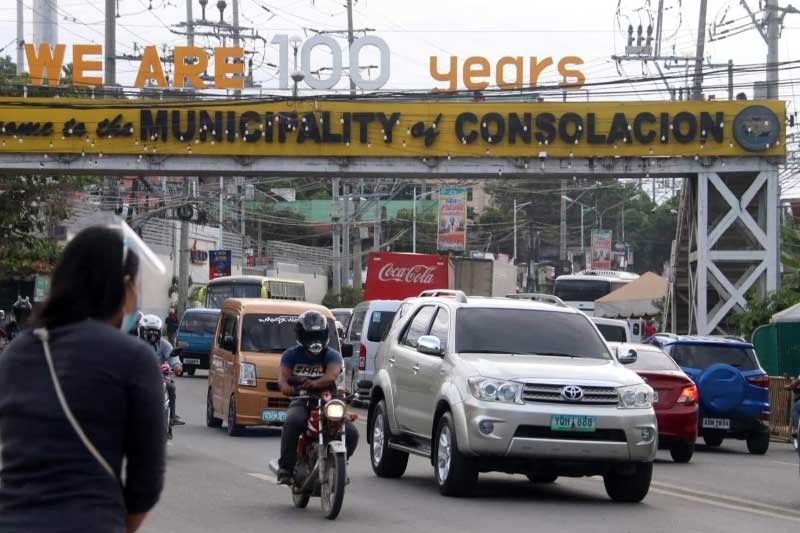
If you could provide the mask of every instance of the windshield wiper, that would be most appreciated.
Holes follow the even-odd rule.
[[[559,352],[537,352],[532,354],[527,354],[529,355],[552,356],[557,357],[580,358],[580,356],[572,354]]]
[[[491,350],[487,349],[485,350],[463,350],[462,353],[483,354],[492,354],[513,355],[518,355],[518,352],[513,352],[501,350]]]

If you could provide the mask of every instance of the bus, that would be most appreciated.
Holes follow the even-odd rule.
[[[198,292],[198,300],[203,307],[210,309],[221,309],[224,301],[230,298],[263,298],[283,300],[304,301],[306,297],[304,281],[249,275],[241,275],[239,276],[225,276],[210,281],[207,286]]]
[[[639,278],[637,274],[622,271],[600,270],[585,270],[574,274],[562,275],[556,278],[554,289],[554,294],[568,305],[578,309],[591,317],[594,313],[594,302],[613,291]]]

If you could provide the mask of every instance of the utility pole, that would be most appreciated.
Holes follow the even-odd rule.
[[[224,250],[224,223],[223,225],[224,217],[223,205],[224,187],[224,180],[222,176],[219,179],[219,239],[218,250]]]
[[[104,64],[105,86],[112,86],[116,85],[116,35],[115,0],[105,0],[105,44],[104,48],[105,58]]]
[[[177,306],[178,316],[182,317],[187,306],[189,283],[189,221],[185,218],[181,216],[180,227],[179,252],[178,253],[179,266],[178,287],[178,301]],[[187,202],[190,197],[190,178],[184,177],[184,192]]]
[[[232,8],[233,14],[233,46],[237,49],[240,45],[240,37],[239,14],[239,0],[233,0]],[[241,90],[237,89],[234,92],[234,96],[238,99],[241,95]]]
[[[664,0],[659,0],[658,8],[656,29],[655,44],[655,56],[660,56],[661,52],[663,25],[663,20]]]
[[[705,44],[706,23],[707,13],[707,0],[701,0],[698,26],[697,41],[693,87],[693,99],[698,101],[703,99],[702,87],[703,79],[704,50]]]
[[[245,247],[246,246],[245,241],[246,234],[245,223],[245,188],[244,179],[242,179],[242,184],[239,191],[240,193],[240,204],[241,226],[240,230],[241,234],[241,273],[244,274],[244,270],[246,266]]]
[[[347,0],[347,17],[348,31],[347,29],[348,37],[348,53],[354,42],[353,17],[352,6],[353,0]],[[350,93],[351,97],[356,95],[356,86],[352,76],[351,71],[349,75],[350,81]],[[348,65],[348,68],[358,68],[353,65]]]
[[[360,196],[363,191],[363,180],[360,179],[357,194],[354,193],[353,210],[353,221],[355,225],[355,238],[353,243],[352,256],[353,282],[353,287],[356,291],[361,290],[362,284],[362,260],[361,253],[362,249],[361,230],[361,226],[358,221],[360,201]]]
[[[567,259],[566,225],[566,202],[567,184],[566,180],[562,179],[561,182],[560,215],[560,247],[559,258],[562,263]],[[559,264],[559,271],[561,267]]]
[[[192,4],[194,0],[186,0],[186,28],[187,46],[194,46],[194,22],[193,17]]]
[[[339,178],[332,178],[332,207],[335,214],[332,221],[332,246],[333,250],[332,259],[332,282],[334,294],[339,295],[341,291],[342,283],[341,257],[342,253],[341,244],[341,216],[340,183]]]
[[[416,230],[417,214],[416,210],[417,188],[415,184],[413,188],[412,203],[412,253],[416,253]]]
[[[778,0],[766,0],[767,33],[766,38],[768,50],[767,55],[766,75],[767,87],[767,99],[777,99],[779,96],[779,75],[778,68],[779,52],[780,22],[781,18],[779,14]]]
[[[375,204],[376,220],[373,229],[373,252],[380,252],[381,246],[381,237],[382,217],[382,213],[380,197],[376,193],[375,200]]]
[[[513,247],[512,264],[516,265],[517,253],[517,201],[515,197],[513,200]]]
[[[24,13],[23,0],[17,0],[16,6],[17,16],[16,24],[17,23],[16,31],[17,33],[17,50],[16,73],[17,75],[21,75],[24,71]]]
[[[348,282],[350,266],[350,260],[351,256],[350,251],[351,247],[350,234],[350,215],[349,211],[350,203],[350,199],[348,195],[350,186],[346,183],[343,185],[344,201],[342,221],[343,226],[342,239],[342,255],[343,255],[341,263],[342,277],[342,285],[346,286]]]

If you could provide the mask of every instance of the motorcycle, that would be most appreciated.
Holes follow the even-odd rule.
[[[291,489],[294,507],[306,508],[311,497],[320,497],[322,510],[327,519],[334,520],[339,514],[342,506],[347,478],[346,468],[347,462],[345,439],[345,420],[347,415],[345,403],[326,390],[314,391],[300,390],[299,396],[293,397],[291,401],[300,400],[308,402],[309,414],[306,429],[299,438],[297,449],[297,461],[294,471],[294,477]],[[293,377],[288,381],[295,388],[302,383],[301,379]],[[277,460],[272,460],[269,467],[276,475],[278,471]]]
[[[170,415],[170,403],[167,388],[168,382],[172,379],[173,373],[171,366],[165,363],[160,365],[160,367],[163,379],[163,387],[164,401],[163,408],[164,418],[166,425],[166,434],[167,440],[172,440],[173,436],[172,427],[173,427]]]

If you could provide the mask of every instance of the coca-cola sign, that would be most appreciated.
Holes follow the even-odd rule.
[[[388,262],[380,270],[378,276],[381,281],[429,284],[433,282],[436,266],[415,265],[410,267],[400,267]]]
[[[437,255],[394,253],[371,253],[369,259],[365,296],[365,300],[386,299],[402,299],[417,295],[424,290],[448,288],[448,263],[446,258]]]

